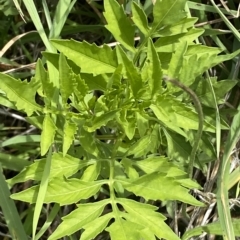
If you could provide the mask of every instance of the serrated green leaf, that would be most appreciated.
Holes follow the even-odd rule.
[[[221,53],[222,51],[223,50],[217,47],[210,47],[205,45],[197,44],[192,44],[194,45],[189,45],[187,50],[186,55],[187,56],[198,54],[199,54],[199,56],[203,55],[207,53],[210,53],[212,55],[217,55]]]
[[[87,199],[95,194],[100,190],[101,186],[105,181],[87,182],[73,178],[68,180],[64,178],[54,178],[49,182],[44,202],[45,203],[49,203],[53,202],[58,203],[61,205],[66,205],[76,203],[83,199]],[[39,191],[39,186],[35,186],[23,191],[18,193],[12,194],[11,197],[13,199],[31,203],[35,203],[37,199],[37,195]]]
[[[44,118],[44,115],[38,115],[40,116],[36,116],[26,117],[26,119],[27,121],[34,126],[35,126],[40,129],[42,129],[43,122]]]
[[[125,48],[132,52],[135,52],[136,50],[134,47],[134,38],[135,30],[130,21],[125,14],[122,6],[118,4],[119,3],[115,0],[105,0],[104,2],[104,6],[105,12],[103,13],[108,23],[105,27],[110,31],[117,41],[121,43]]]
[[[218,48],[215,49],[206,47],[204,52],[203,49],[200,45],[195,45],[195,46],[191,48],[191,51],[192,55],[188,55],[189,53],[187,52],[185,57],[184,58],[182,70],[180,74],[179,78],[181,82],[188,86],[193,83],[197,76],[199,76],[212,67],[224,61],[230,60],[240,53],[240,49],[231,54],[219,55],[216,54],[220,52]],[[189,69],[189,64],[196,62],[197,60],[198,64],[192,64],[194,65],[190,68]]]
[[[81,240],[89,240],[93,239],[100,233],[105,229],[110,220],[111,219],[115,216],[114,215],[113,213],[108,213],[110,214],[107,214],[98,218],[97,218],[91,222],[90,222],[83,227],[85,230],[81,236]]]
[[[100,157],[101,156],[101,152],[100,152],[98,144],[97,143],[98,141],[99,140],[94,137],[94,133],[91,133],[87,131],[82,127],[79,130],[79,140],[81,145],[84,149],[87,152],[91,154],[96,157]]]
[[[159,1],[161,0],[156,0],[153,10],[154,22],[153,20],[152,28],[156,29],[160,29],[161,27],[165,27],[166,25],[170,25],[175,23],[182,19],[186,16],[186,13],[184,12],[186,1],[187,0],[165,0]]]
[[[143,10],[137,3],[133,2],[132,3],[132,12],[133,16],[132,19],[133,21],[142,33],[146,36],[149,34],[150,29],[148,25],[148,22],[147,17],[144,11]]]
[[[95,116],[91,122],[89,122],[89,125],[91,126],[87,126],[88,131],[91,132],[96,131],[94,130],[101,128],[99,127],[105,126],[108,122],[116,117],[116,113],[120,110],[114,110],[110,111],[99,116]]]
[[[60,53],[59,62],[59,78],[60,92],[62,97],[62,101],[64,105],[67,104],[68,99],[73,92],[77,85],[73,76],[74,74],[68,64],[65,57],[62,53]]]
[[[165,173],[153,173],[151,174],[147,174],[137,179],[131,180],[119,180],[127,190],[134,193],[135,195],[144,197],[145,199],[160,200],[159,199],[163,201],[168,200],[178,200],[196,206],[204,206],[204,204],[198,201],[188,193],[189,190],[184,187],[173,178],[167,177]]]
[[[54,153],[52,156],[51,163],[51,167],[49,176],[49,180],[56,177],[69,177],[71,176],[79,170],[89,165],[94,164],[95,164],[95,160],[81,160],[68,155],[63,156],[63,154],[61,153]],[[19,174],[12,178],[7,180],[8,183],[12,185],[16,183],[23,182],[30,180],[40,181],[41,180],[44,169],[44,167],[46,163],[46,159],[44,158],[39,160],[38,160],[33,163],[29,166],[22,170]]]
[[[151,110],[152,110],[158,119],[168,128],[176,132],[185,137],[187,137],[185,133],[180,127],[176,126],[175,122],[172,121],[169,117],[169,116],[166,111],[162,108],[152,104],[153,105],[150,105]]]
[[[51,146],[54,141],[55,134],[57,129],[52,119],[49,114],[46,114],[43,121],[43,129],[41,135],[41,140],[40,144],[41,150],[41,156],[45,155],[46,154],[48,150]]]
[[[121,83],[122,75],[122,68],[123,68],[121,64],[119,64],[119,65],[114,72],[108,81],[107,86],[108,89],[110,89],[114,86],[116,86],[120,87]]]
[[[174,97],[174,98],[170,95],[160,95],[162,96],[158,96],[157,103],[157,105],[152,104],[150,107],[154,112],[160,121],[164,122],[169,122],[166,126],[174,131],[174,127],[171,126],[171,122],[175,127],[179,127],[187,130],[192,129],[197,130],[199,126],[199,119],[197,114],[194,108],[186,105]],[[204,126],[204,130],[207,131],[211,132],[215,132],[215,126],[207,121],[205,119]],[[182,135],[186,137],[187,136],[180,133]]]
[[[115,51],[110,48],[109,46],[105,45],[99,47],[94,44],[90,44],[86,42],[79,42],[72,40],[51,40],[52,44],[61,52],[70,59],[77,65],[81,68],[81,72],[86,73],[90,73],[95,75],[107,73],[113,73],[117,66],[116,55]]]
[[[125,109],[123,109],[117,116],[117,122],[120,124],[124,131],[126,135],[129,139],[130,140],[134,137],[136,126],[136,120],[134,115],[132,111],[129,111]]]
[[[101,169],[101,162],[97,162],[89,166],[85,169],[83,174],[81,178],[81,180],[86,181],[93,181],[97,179],[100,173]]]
[[[54,87],[52,83],[50,82],[47,71],[44,69],[43,64],[40,58],[37,62],[36,68],[36,72],[35,77],[36,81],[41,83],[43,92],[45,97],[45,103],[46,105],[50,105],[50,101],[52,98],[54,94]]]
[[[107,74],[103,74],[95,76],[92,75],[94,74],[81,73],[81,76],[84,81],[90,90],[95,90],[106,91],[107,89],[107,85],[109,77]]]
[[[182,63],[182,70],[179,75],[179,78],[182,83],[186,86],[190,86],[194,82],[196,78],[199,74],[199,71],[201,67],[200,65],[202,64],[191,64],[194,66],[190,67],[189,67],[191,63],[199,62],[200,59],[199,59],[197,54],[193,55],[184,57]]]
[[[143,160],[135,161],[134,160],[133,164],[142,170],[146,173],[150,174],[155,172],[166,173],[168,177],[187,177],[187,173],[186,173],[173,163],[168,160],[170,159],[162,156],[155,156],[153,157],[149,157]]]
[[[200,36],[204,31],[205,30],[192,28],[188,32],[184,33],[182,33],[170,36],[168,35],[164,37],[160,37],[154,44],[155,48],[157,52],[166,52],[171,53],[177,49],[179,41],[180,42],[187,42],[188,44],[192,44],[192,42]]]
[[[128,151],[126,156],[133,155],[134,155],[135,158],[137,158],[141,156],[145,156],[148,152],[149,151],[148,146],[152,144],[150,137],[148,136],[149,135],[145,136],[140,139],[128,149],[130,150]]]
[[[77,87],[73,89],[75,90],[73,90],[78,99],[78,101],[82,101],[84,98],[88,93],[89,89],[87,85],[83,79],[81,78],[80,74],[76,75],[75,73],[74,78],[75,80],[77,85],[75,86]]]
[[[143,137],[148,129],[149,129],[149,123],[148,119],[147,119],[139,113],[137,112],[135,112],[137,121],[137,126],[139,133],[140,137]]]
[[[132,166],[134,163],[133,161],[127,158],[123,158],[125,159],[122,159],[121,164],[123,165],[124,169],[125,172],[130,179],[134,179],[139,177],[139,174],[137,170]]]
[[[102,113],[110,111],[109,110],[107,106],[106,101],[107,100],[105,95],[103,95],[99,97],[98,98],[96,101],[94,108],[94,112],[97,116],[98,115]]]
[[[7,97],[15,106],[18,110],[26,112],[27,115],[30,116],[36,111],[42,111],[42,107],[35,102],[35,97],[36,93],[40,86],[40,82],[34,81],[27,82],[26,80],[24,81],[18,80],[12,77],[2,73],[0,73],[0,79],[1,77],[0,85],[0,89],[4,91],[5,92]]]
[[[145,204],[134,201],[130,199],[126,199],[120,198],[116,200],[119,202],[117,203],[121,204],[128,213],[128,214],[124,215],[128,220],[129,216],[130,215],[131,215],[130,222],[131,220],[142,226],[147,228],[155,235],[160,239],[165,238],[163,239],[180,240],[178,237],[164,221],[166,219],[162,214],[155,212],[157,208],[148,204]]]
[[[178,78],[182,67],[184,55],[186,53],[187,47],[187,42],[180,42],[178,45],[177,49],[173,52],[171,60],[169,64],[169,69],[168,67],[167,75],[171,78],[175,79]],[[172,84],[171,87],[173,87]]]
[[[107,230],[110,234],[111,240],[137,240],[141,239],[140,230],[142,230],[144,227],[132,222],[123,220],[124,219],[120,218],[116,220],[114,220],[116,221],[109,226],[111,227],[106,228],[106,232]]]
[[[59,239],[65,236],[69,236],[75,232],[82,229],[84,225],[85,225],[93,221],[99,217],[103,211],[105,206],[109,203],[109,200],[101,200],[103,201],[95,202],[96,203],[79,204],[77,209],[73,211],[69,214],[68,215],[63,217],[63,221],[54,232],[48,239],[51,240]]]
[[[148,68],[147,66],[148,72],[148,82],[151,92],[151,97],[152,99],[156,96],[155,95],[161,94],[162,90],[162,73],[161,64],[157,53],[154,47],[153,43],[151,39],[149,39],[148,45],[147,58]]]
[[[66,120],[64,125],[63,134],[63,156],[65,156],[71,145],[74,140],[74,136],[77,130],[77,126],[76,124],[71,122],[68,120]]]
[[[194,27],[194,23],[196,23],[198,19],[196,18],[184,18],[177,22],[174,22],[174,24],[161,28],[158,32],[158,36],[171,36],[184,33],[187,33],[189,30],[190,29]]]
[[[210,64],[210,66],[208,66],[208,69],[216,65],[225,61],[231,60],[232,59],[238,55],[240,54],[240,49],[239,49],[234,52],[230,54],[225,54],[219,55],[214,59],[210,59],[212,60]]]
[[[186,41],[187,43],[191,43],[204,33],[205,30],[203,29],[193,28],[191,29],[181,37],[178,39],[181,41]]]
[[[123,69],[126,74],[127,77],[131,87],[134,96],[136,99],[139,91],[142,87],[142,81],[141,76],[138,71],[134,65],[132,61],[130,61],[126,54],[119,45],[116,47],[117,51],[118,63],[123,65]]]
[[[198,128],[198,117],[197,113],[192,110],[193,109],[186,107],[188,106],[181,105],[183,106],[176,106],[173,107],[174,113],[172,116],[173,118],[171,119],[177,119],[176,124],[177,125],[187,130],[189,129],[193,129],[197,130]],[[215,127],[213,123],[211,123],[205,119],[204,124],[204,128],[203,126],[204,131],[213,132],[215,132]]]

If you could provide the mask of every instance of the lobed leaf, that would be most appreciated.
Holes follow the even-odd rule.
[[[59,63],[59,79],[60,91],[62,99],[63,104],[66,105],[68,100],[68,99],[73,92],[76,87],[77,83],[73,80],[75,80],[73,76],[74,73],[73,72],[69,66],[64,55],[61,53],[60,52]]]
[[[81,180],[86,181],[93,181],[97,179],[101,171],[101,169],[102,165],[100,161],[97,161],[93,164],[88,166],[84,171],[82,175]]]
[[[156,172],[164,173],[169,174],[166,176],[171,177],[187,177],[187,173],[186,173],[183,171],[177,166],[172,162],[169,161],[169,158],[168,158],[161,156],[149,156],[149,157],[143,160],[136,161],[132,161],[132,163],[135,167],[136,166],[148,174]]]
[[[137,170],[133,167],[133,165],[135,161],[131,161],[133,160],[127,158],[123,158],[121,161],[121,163],[123,167],[125,172],[130,179],[134,179],[139,177],[139,174]]]
[[[159,130],[159,126],[156,124],[150,133],[150,131],[149,130],[148,134],[141,138],[135,143],[131,146],[130,146],[126,156],[133,155],[134,155],[135,158],[139,158],[140,157],[145,156],[150,152],[155,153],[158,146],[158,140]]]
[[[121,5],[120,6],[116,0],[105,0],[104,3],[104,7],[105,11],[104,14],[105,18],[107,21],[108,25],[104,26],[108,29],[118,42],[119,42],[127,49],[132,52],[135,52],[136,50],[134,47],[134,38],[135,30],[130,21],[124,12],[123,8]]]
[[[117,121],[123,129],[125,133],[129,140],[133,139],[135,133],[136,127],[136,120],[133,112],[131,111],[125,110],[127,109],[122,109],[117,116]]]
[[[162,122],[164,126],[185,137],[187,137],[186,134],[180,127],[176,126],[175,122],[170,119],[166,112],[162,108],[157,106],[153,104],[151,106],[150,104],[150,109],[153,111],[157,118],[158,119]]]
[[[201,206],[205,205],[198,201],[189,194],[187,189],[184,187],[173,178],[168,176],[164,173],[154,173],[150,174],[147,174],[137,179],[129,180],[117,180],[123,184],[124,188],[138,196],[141,196],[148,200],[148,199],[155,200],[159,200],[159,199],[163,201],[168,200],[178,200],[196,206]]]
[[[101,127],[106,125],[108,122],[116,117],[116,113],[120,110],[113,110],[111,111],[110,111],[99,116],[94,116],[91,122],[89,122],[87,128],[89,132],[92,132]]]
[[[110,234],[111,240],[129,240],[129,239],[133,240],[137,240],[141,239],[141,235],[140,232],[144,227],[132,222],[124,220],[125,219],[120,218],[118,219],[116,219],[114,223],[113,223],[107,228],[106,229]]]
[[[56,177],[60,178],[64,176],[66,177],[70,177],[71,176],[79,170],[85,167],[95,163],[95,160],[81,160],[68,155],[63,156],[63,154],[61,153],[54,153],[52,156],[51,163],[51,167],[50,171],[49,180]],[[7,180],[8,183],[12,185],[16,183],[23,182],[30,180],[40,181],[41,180],[44,169],[44,167],[46,163],[46,159],[44,158],[39,160],[38,160],[33,163],[29,166],[28,166],[24,169],[18,174],[12,178]]]
[[[159,36],[173,36],[179,34],[188,33],[190,28],[191,30],[194,26],[194,23],[196,23],[198,19],[196,18],[184,18],[177,22],[176,22],[172,25],[170,25],[160,29],[158,32]]]
[[[55,90],[53,85],[50,81],[47,71],[44,69],[42,61],[40,59],[37,61],[36,68],[36,72],[34,77],[38,83],[39,82],[40,82],[42,86],[42,90],[44,94],[45,99],[45,105],[50,106],[50,100],[52,99]]]
[[[188,106],[175,98],[171,97],[171,95],[162,95],[158,97],[157,101],[157,105],[153,104],[150,107],[154,112],[160,121],[166,122],[167,120],[170,124],[166,126],[174,130],[170,123],[174,124],[177,127],[179,127],[187,130],[192,129],[198,130],[198,123],[199,119],[197,114],[193,108]],[[207,131],[211,132],[215,132],[215,126],[205,120],[204,125],[204,130]]]
[[[114,216],[114,214],[113,213],[109,213],[105,215],[98,218],[97,218],[91,222],[90,222],[83,227],[85,230],[81,236],[81,240],[91,240],[93,239],[106,228],[109,222]],[[93,227],[94,225],[94,229]]]
[[[81,77],[79,73],[78,75],[75,74],[74,76],[76,84],[76,86],[73,91],[76,96],[77,96],[78,100],[78,101],[82,101],[87,94],[88,94],[89,88],[87,84],[85,82]],[[94,79],[95,81],[97,80],[95,79]]]
[[[43,121],[43,127],[41,135],[41,140],[40,144],[41,150],[41,156],[45,155],[53,143],[54,141],[55,134],[57,129],[52,119],[49,114],[46,114]]]
[[[132,19],[133,21],[139,29],[144,35],[145,37],[148,36],[150,29],[148,25],[148,22],[147,17],[144,11],[143,10],[137,3],[133,2],[132,3],[132,12],[133,16]]]
[[[174,52],[173,52],[171,60],[169,64],[169,65],[168,69],[167,74],[169,77],[174,79],[179,77],[179,75],[182,69],[183,59],[187,49],[187,42],[180,42],[178,45],[178,46]],[[173,87],[171,84],[171,88]]]
[[[154,21],[153,22],[152,27],[154,30],[158,30],[163,27],[174,24],[185,17],[187,15],[184,11],[186,3],[186,0],[156,0],[153,10]]]
[[[45,203],[49,203],[53,202],[58,203],[61,205],[66,205],[76,203],[83,199],[88,199],[99,191],[104,181],[88,182],[83,181],[78,179],[73,179],[73,178],[68,180],[64,178],[54,178],[49,182],[44,202]],[[18,193],[12,194],[11,197],[13,199],[31,203],[31,204],[36,202],[39,189],[39,186],[34,186]]]
[[[151,98],[154,99],[154,97],[162,92],[162,74],[161,64],[157,53],[153,44],[152,40],[149,40],[148,44],[147,59],[148,78],[148,82],[151,92]]]
[[[136,116],[135,119],[136,117],[138,132],[139,130],[140,137],[143,137],[148,129],[149,129],[149,124],[148,119],[141,114],[142,113],[136,112],[135,111]]]
[[[141,75],[139,73],[137,69],[134,65],[132,61],[130,61],[126,54],[119,45],[116,47],[117,51],[118,63],[123,65],[123,72],[127,74],[126,75],[130,84],[134,97],[137,98],[139,90],[141,89],[143,84],[142,83]]]
[[[171,228],[163,221],[167,219],[161,214],[157,212],[156,213],[157,207],[147,204],[140,203],[132,200],[130,199],[118,198],[117,200],[119,204],[121,204],[128,213],[128,214],[123,215],[125,216],[127,220],[133,221],[137,224],[142,226],[143,227],[148,229],[149,231],[160,239],[165,238],[163,239],[180,240],[177,236],[171,229]]]
[[[87,224],[99,219],[98,217],[102,214],[103,211],[105,206],[109,203],[109,200],[103,200],[98,202],[92,203],[80,204],[77,209],[72,211],[71,213],[66,216],[65,215],[62,219],[63,221],[48,239],[51,240],[59,239],[65,236],[69,236],[75,232],[82,229]],[[92,229],[94,233],[95,231],[95,225],[92,225]],[[109,219],[107,220],[110,220],[111,214],[108,215]]]
[[[42,111],[42,107],[35,102],[35,97],[36,93],[40,86],[40,82],[35,81],[31,80],[30,82],[18,80],[12,77],[2,73],[0,73],[0,79],[1,77],[0,85],[0,89],[5,92],[7,97],[15,106],[19,111],[23,111],[29,116],[31,116],[34,112],[38,111]]]
[[[77,132],[77,125],[74,123],[70,122],[70,120],[66,120],[64,125],[63,134],[63,156],[65,156],[70,147],[74,140],[75,133]]]
[[[99,47],[94,44],[90,44],[86,42],[79,42],[72,40],[52,40],[52,44],[61,52],[78,66],[81,68],[81,72],[88,73],[96,75],[114,72],[117,66],[116,54],[108,45],[103,45],[103,47]]]
[[[94,137],[94,134],[87,131],[82,127],[79,130],[79,140],[81,144],[81,145],[85,151],[96,157],[100,157],[102,153],[101,152],[99,148],[98,141],[99,140]]]

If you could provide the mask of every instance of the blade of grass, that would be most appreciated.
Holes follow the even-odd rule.
[[[217,193],[217,206],[220,222],[223,232],[223,239],[230,240],[235,239],[234,229],[233,228],[231,216],[229,207],[228,186],[229,181],[230,159],[231,153],[237,142],[239,138],[240,134],[240,112],[239,112],[235,116],[232,123],[230,131],[225,147],[220,169],[220,174],[218,178],[217,185],[218,186]],[[215,3],[214,0],[210,0],[216,10],[219,14],[225,23],[229,28],[238,40],[240,42],[240,35],[238,31],[226,17],[223,13]],[[240,105],[237,110],[240,110]]]
[[[21,136],[16,136],[6,140],[1,143],[0,142],[0,147],[5,147],[11,145],[26,143],[28,144],[29,143],[39,143],[41,138],[41,136],[39,135],[25,135],[23,136],[19,135]]]
[[[69,14],[76,1],[77,0],[70,1],[72,0],[67,0],[63,1],[58,1],[57,7],[54,15],[53,24],[51,28],[50,27],[49,39],[52,38],[58,38],[63,28]]]
[[[225,23],[229,28],[238,40],[239,42],[240,40],[240,33],[238,31],[226,17],[222,11],[220,9],[215,3],[214,0],[210,0],[217,12],[218,14],[219,12],[219,14]],[[232,12],[231,14],[233,14]]]
[[[19,4],[17,0],[13,0],[14,3],[21,17],[26,24],[25,18],[24,20],[24,15]]]
[[[50,148],[47,155],[46,164],[45,164],[43,173],[42,178],[40,184],[38,195],[35,207],[35,209],[33,217],[32,236],[32,240],[36,240],[36,233],[38,221],[40,217],[41,211],[44,201],[48,185],[50,170],[51,166],[52,152],[52,148]]]
[[[36,235],[35,239],[37,240],[41,238],[42,236],[47,230],[56,216],[60,208],[59,204],[55,203],[46,221],[42,227]]]
[[[3,174],[1,164],[0,165],[0,205],[4,215],[7,224],[10,232],[12,236],[12,239],[17,239],[26,240],[28,239],[24,229],[19,215],[16,207],[13,200],[10,197],[11,194],[9,190]]]
[[[37,11],[36,6],[35,6],[33,1],[31,0],[23,0],[23,1],[28,12],[42,40],[47,50],[47,51],[52,52],[56,52],[56,50],[51,44],[46,34],[44,29]]]
[[[221,165],[221,172],[219,177],[218,178],[218,185],[217,204],[220,221],[220,224],[223,230],[223,238],[229,240],[235,239],[234,234],[233,226],[231,220],[230,212],[228,206],[228,191],[225,185],[229,184],[228,183],[228,179],[227,181],[226,179],[229,173],[229,167],[222,162]],[[215,107],[216,111],[216,149],[217,159],[220,160],[220,155],[221,135],[221,130],[220,117],[219,110],[215,93],[211,82],[210,77],[208,72],[206,72],[208,85],[209,85],[214,102]],[[204,40],[202,37],[202,41],[204,42]]]
[[[43,0],[42,3],[45,15],[49,30],[52,28],[52,22],[49,9],[47,4],[46,0]]]
[[[228,195],[229,179],[230,159],[232,151],[240,137],[240,104],[238,107],[238,113],[234,116],[229,134],[225,145],[224,152],[221,165],[221,170],[220,175],[218,179],[217,186],[218,186],[217,191],[217,206],[221,225],[224,232],[224,239],[230,240],[235,239],[235,237],[230,213]]]
[[[207,12],[217,13],[216,12],[216,11],[215,7],[204,4],[193,2],[191,1],[187,1],[188,7],[191,9]],[[231,14],[237,15],[238,12],[232,10],[231,13],[224,9],[225,8],[220,8],[221,12],[227,15],[233,15]]]

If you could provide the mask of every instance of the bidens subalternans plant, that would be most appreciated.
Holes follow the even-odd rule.
[[[113,48],[106,45],[101,46],[72,40],[52,40],[53,45],[61,54],[55,54],[46,52],[42,54],[56,71],[55,82],[50,81],[49,73],[44,67],[40,59],[37,63],[36,74],[30,82],[18,80],[6,75],[1,74],[0,90],[4,91],[8,100],[14,104],[15,108],[26,113],[28,121],[42,130],[41,139],[41,154],[43,158],[36,161],[16,176],[8,180],[9,185],[33,179],[37,184],[26,190],[13,194],[11,198],[32,203],[37,201],[43,177],[49,167],[47,177],[48,183],[43,203],[57,203],[62,206],[76,203],[77,208],[62,218],[62,222],[48,240],[59,239],[82,229],[80,240],[92,239],[105,230],[109,233],[112,240],[147,239],[163,238],[171,240],[180,239],[165,222],[166,218],[150,200],[159,200],[168,205],[171,201],[178,201],[196,206],[205,206],[188,193],[191,188],[199,189],[199,185],[188,177],[187,171],[195,135],[199,127],[199,117],[188,93],[182,88],[163,80],[165,76],[179,81],[186,88],[193,89],[202,105],[203,113],[213,109],[211,96],[205,97],[211,90],[201,76],[207,69],[223,61],[233,58],[239,51],[229,55],[219,55],[219,49],[202,46],[193,42],[204,30],[193,28],[197,18],[188,18],[184,10],[186,0],[170,0],[156,1],[153,10],[154,21],[149,23],[141,6],[132,1],[132,17],[130,18],[125,14],[122,7],[114,0],[104,0],[105,16],[108,23],[106,27],[120,44]],[[215,116],[204,118],[203,131],[198,150],[204,152],[206,144],[210,142],[211,134],[215,132]],[[225,94],[235,85],[236,81],[219,81],[211,79],[217,100],[220,104]],[[140,36],[140,41],[135,44],[134,39],[136,29]],[[36,95],[43,100],[43,105],[38,104],[35,99]],[[202,168],[196,156],[195,166]],[[220,83],[225,91],[218,91]],[[222,128],[228,128],[222,121]],[[211,150],[205,154],[212,154]]]

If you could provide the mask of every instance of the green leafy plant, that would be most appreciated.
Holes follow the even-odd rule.
[[[62,218],[62,222],[48,240],[58,239],[81,230],[81,240],[92,239],[105,230],[110,233],[111,239],[180,239],[165,222],[166,218],[153,202],[159,200],[168,205],[173,201],[177,201],[195,206],[205,206],[188,193],[190,189],[200,189],[199,185],[189,177],[188,166],[191,160],[195,167],[204,170],[204,163],[194,156],[197,150],[211,157],[215,155],[211,140],[215,130],[214,100],[211,94],[211,88],[202,76],[206,70],[239,54],[240,50],[228,55],[220,55],[220,49],[194,44],[194,40],[203,33],[203,29],[195,29],[194,24],[197,19],[188,17],[184,11],[186,0],[170,0],[156,1],[153,11],[153,22],[149,23],[141,6],[132,1],[132,18],[126,15],[122,7],[114,0],[104,0],[105,18],[108,23],[106,27],[120,44],[112,49],[109,45],[98,46],[84,42],[79,42],[72,40],[52,40],[51,43],[60,53],[43,52],[43,56],[47,59],[48,71],[38,59],[35,76],[29,81],[22,81],[1,73],[0,89],[4,98],[18,110],[26,113],[28,121],[42,130],[41,137],[41,158],[7,181],[11,185],[33,179],[35,185],[23,191],[11,195],[12,198],[30,203],[54,203],[63,206],[77,203],[76,209]],[[217,103],[222,103],[224,94],[236,84],[235,80],[219,81],[212,77],[211,81],[216,97]],[[195,91],[205,117],[202,123],[203,129],[197,149],[191,154],[199,126],[199,117],[189,92]],[[136,30],[140,35],[140,42],[133,42]],[[164,80],[166,76],[180,83],[176,84]],[[228,129],[227,125],[222,119],[220,128]]]

